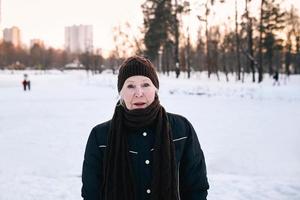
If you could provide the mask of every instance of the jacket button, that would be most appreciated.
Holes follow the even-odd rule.
[[[149,194],[151,193],[151,190],[149,189],[148,188],[146,192]]]
[[[151,161],[147,160],[144,162],[148,165],[150,162]]]
[[[144,131],[143,136],[147,136],[147,133],[145,132]]]

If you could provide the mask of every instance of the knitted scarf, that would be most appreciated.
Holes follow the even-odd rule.
[[[104,178],[101,193],[104,200],[136,200],[137,198],[136,184],[134,181],[132,165],[129,155],[128,145],[127,140],[128,132],[126,127],[137,129],[143,127],[154,126],[155,134],[155,138],[153,164],[153,174],[151,186],[151,200],[178,200],[176,168],[174,146],[167,116],[165,109],[161,106],[157,96],[154,101],[154,102],[145,109],[128,110],[125,106],[121,106],[119,101],[117,104],[111,123],[107,146],[104,158],[103,168],[104,172]]]

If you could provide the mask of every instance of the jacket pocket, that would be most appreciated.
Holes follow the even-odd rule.
[[[181,137],[173,139],[174,146],[175,150],[176,164],[178,165],[181,159],[181,157],[183,153],[185,142],[187,138],[186,136],[182,137]]]

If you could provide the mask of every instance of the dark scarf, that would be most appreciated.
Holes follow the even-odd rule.
[[[155,128],[155,141],[153,163],[153,173],[151,191],[151,200],[178,200],[175,154],[171,131],[165,109],[161,106],[157,96],[154,101],[154,102],[145,109],[141,109],[129,110],[120,105],[120,101],[116,106],[113,118],[112,118],[110,130],[108,138],[108,145],[106,149],[106,153],[104,159],[104,177],[102,189],[102,194],[105,200],[136,200],[136,187],[133,176],[133,171],[128,148],[126,127],[136,129],[149,126],[152,124]]]

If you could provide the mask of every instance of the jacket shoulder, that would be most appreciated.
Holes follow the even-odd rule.
[[[108,120],[108,121],[101,123],[93,127],[93,130],[96,131],[102,131],[108,129],[109,129],[109,128],[111,121],[112,120]]]
[[[172,113],[167,112],[167,115],[170,123],[186,123],[187,119],[183,116],[178,114]]]
[[[97,125],[92,129],[91,134],[95,134],[93,135],[95,136],[97,140],[99,145],[102,144],[106,144],[109,130],[111,122],[111,120],[110,120],[108,121],[107,121]]]
[[[177,114],[171,113],[167,113],[169,122],[172,130],[173,135],[173,139],[175,140],[179,138],[189,137],[191,129],[191,124],[184,116]]]

